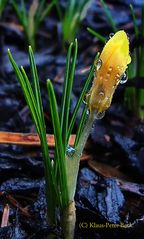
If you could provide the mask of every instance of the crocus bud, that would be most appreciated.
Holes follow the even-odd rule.
[[[114,36],[110,38],[104,47],[99,59],[96,64],[96,69],[93,83],[91,88],[86,97],[88,105],[90,112],[94,112],[98,115],[104,112],[108,109],[111,103],[113,95],[118,84],[121,82],[127,68],[127,65],[131,62],[131,58],[129,52],[129,40],[126,33],[122,30],[114,34]]]

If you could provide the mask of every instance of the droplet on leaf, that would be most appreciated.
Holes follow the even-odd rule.
[[[75,150],[72,146],[68,145],[66,149],[66,154],[68,157],[72,157],[75,152]]]
[[[54,165],[54,160],[52,158],[51,162],[52,168]]]
[[[87,116],[91,113],[90,112],[88,108],[86,112]]]
[[[87,104],[87,102],[86,95],[83,100],[83,102],[86,106]]]
[[[101,112],[96,112],[95,115],[95,119],[102,119],[105,115],[105,111]]]
[[[99,95],[102,99],[105,95],[103,91],[100,91],[99,94]]]
[[[96,71],[97,71],[101,68],[102,64],[102,60],[101,59],[98,59],[97,63],[96,61]]]

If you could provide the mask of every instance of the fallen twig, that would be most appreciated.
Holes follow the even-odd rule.
[[[1,223],[1,227],[5,227],[8,226],[9,217],[9,213],[10,209],[8,204],[6,204],[3,211],[2,219]]]
[[[24,133],[20,133],[4,132],[0,132],[0,144],[14,144],[18,145],[35,146],[40,146],[40,142],[39,137],[37,134],[33,134],[27,133],[29,134]],[[49,147],[54,147],[55,145],[54,135],[48,134],[47,135],[47,139]],[[76,135],[71,135],[70,137],[69,144],[72,146],[74,144],[75,136]]]
[[[33,216],[29,213],[27,208],[23,208],[15,198],[9,194],[6,195],[7,200],[9,200],[9,201],[14,207],[18,208],[23,215],[29,218]]]

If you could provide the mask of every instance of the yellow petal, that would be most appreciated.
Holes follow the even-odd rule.
[[[121,31],[119,31],[106,43],[100,56],[101,63],[102,63],[100,68],[96,71],[92,87],[87,95],[87,99],[90,111],[94,111],[98,113],[101,113],[108,109],[111,103],[112,97],[116,88],[119,83],[121,78],[126,70],[127,66],[131,61],[131,58],[129,54],[129,40],[126,34],[122,29]]]

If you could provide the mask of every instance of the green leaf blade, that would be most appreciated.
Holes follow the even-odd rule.
[[[57,104],[55,95],[54,90],[52,84],[50,80],[47,80],[47,87],[49,99],[51,113],[52,121],[54,132],[55,142],[56,152],[58,157],[57,158],[57,162],[59,170],[60,180],[60,184],[62,200],[62,206],[63,208],[67,206],[69,201],[68,198],[67,178],[66,172],[65,155],[63,146],[61,130],[60,126],[60,122],[58,112]]]

